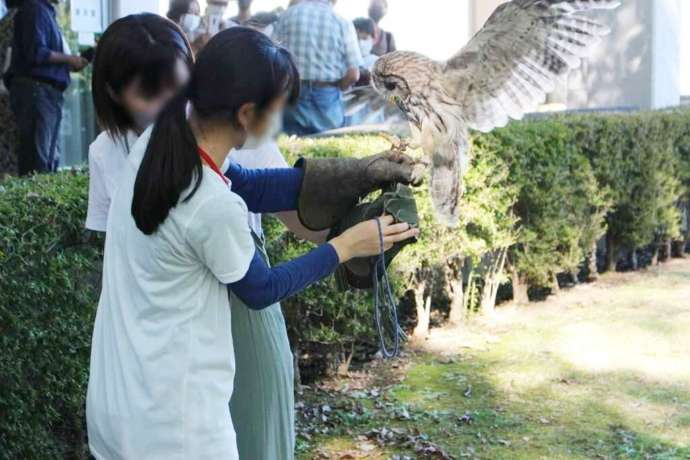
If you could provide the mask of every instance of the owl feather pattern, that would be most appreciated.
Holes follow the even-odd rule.
[[[393,100],[406,115],[425,153],[431,157],[431,194],[437,216],[449,226],[457,225],[462,187],[462,177],[469,165],[469,129],[487,132],[507,124],[510,119],[519,119],[536,108],[554,88],[558,79],[579,66],[581,61],[609,31],[607,27],[583,15],[591,10],[616,8],[620,2],[616,0],[512,0],[498,7],[483,27],[462,50],[446,62],[434,61],[418,53],[402,51],[386,54],[375,63],[372,73],[372,88],[387,100]],[[360,98],[353,104],[362,104]]]

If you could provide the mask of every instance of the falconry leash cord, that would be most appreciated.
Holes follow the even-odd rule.
[[[384,238],[380,218],[375,218],[378,228],[380,247],[380,252],[378,257],[373,264],[372,277],[376,328],[379,336],[380,349],[384,358],[389,359],[396,357],[399,353],[401,337],[405,334],[399,324],[397,312],[397,304],[393,295],[388,276],[385,260]],[[390,321],[392,328],[390,348],[386,340],[385,321]]]

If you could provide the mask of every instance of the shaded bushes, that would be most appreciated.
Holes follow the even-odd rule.
[[[607,253],[605,269],[614,269],[621,249],[625,249],[632,257],[632,267],[636,269],[635,250],[644,246],[652,244],[658,247],[660,243],[679,238],[681,218],[677,205],[688,191],[680,186],[689,176],[682,166],[683,160],[679,152],[686,148],[690,118],[686,111],[614,116],[583,117],[568,123],[582,152],[590,160],[600,186],[610,194],[613,206],[606,218],[607,230]]]
[[[391,269],[396,289],[410,325],[416,324],[415,333],[424,335],[435,311],[457,323],[477,311],[490,311],[503,293],[499,286],[510,286],[517,300],[527,300],[529,289],[558,289],[558,280],[578,281],[597,274],[596,242],[606,234],[609,266],[642,248],[680,255],[688,237],[687,212],[690,193],[690,115],[687,111],[628,115],[597,115],[567,116],[513,124],[492,134],[476,136],[472,167],[466,176],[460,227],[450,230],[435,223],[426,186],[417,195],[423,232],[419,243],[405,249]],[[0,458],[84,458],[84,405],[91,333],[97,301],[102,241],[82,231],[85,215],[88,178],[82,173],[64,173],[21,180],[15,179],[0,184],[0,363]],[[339,293],[330,279],[283,303],[291,340],[308,378],[334,368],[358,352],[376,349],[369,295],[362,292]],[[366,155],[387,149],[387,142],[376,136],[316,140],[283,139],[280,144],[290,161],[299,154],[310,156]],[[291,259],[310,247],[286,232],[277,221],[266,220],[267,246],[274,262]]]
[[[95,312],[101,255],[99,241],[87,240],[83,227],[85,216],[88,177],[83,174],[62,173],[52,176],[39,176],[24,180],[11,180],[0,184],[0,349],[0,445],[0,458],[15,459],[85,458],[84,400],[88,371],[91,335]]]
[[[487,136],[476,139],[478,145],[488,146],[509,165],[509,181],[519,192],[513,209],[519,221],[517,228],[518,236],[516,242],[509,250],[508,264],[516,300],[527,301],[527,286],[558,288],[556,277],[559,273],[577,274],[586,254],[590,252],[604,231],[603,219],[610,205],[607,192],[598,185],[591,164],[578,147],[573,134],[573,129],[558,119],[512,125]]]

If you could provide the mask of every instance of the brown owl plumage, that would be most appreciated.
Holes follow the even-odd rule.
[[[395,102],[407,117],[425,153],[432,158],[431,193],[437,216],[450,227],[457,224],[462,190],[462,176],[469,164],[469,129],[485,132],[506,125],[510,119],[519,119],[536,108],[554,88],[558,78],[580,65],[580,60],[610,31],[607,27],[586,17],[583,13],[598,9],[614,9],[621,3],[616,0],[513,0],[498,7],[483,27],[460,52],[445,62],[434,61],[418,53],[401,51],[382,56],[375,64],[372,73],[372,87],[379,95]]]

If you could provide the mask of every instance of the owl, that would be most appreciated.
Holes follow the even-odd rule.
[[[374,92],[397,105],[407,118],[417,141],[430,159],[431,169],[431,195],[437,217],[449,226],[457,225],[462,192],[462,176],[469,166],[470,152],[469,129],[487,132],[506,125],[510,119],[519,119],[536,108],[554,88],[558,79],[579,66],[581,61],[609,31],[607,27],[587,17],[589,10],[610,10],[619,6],[619,2],[612,0],[513,0],[499,6],[481,29],[459,53],[444,62],[435,61],[415,52],[399,51],[385,55],[376,61],[372,70],[372,88],[365,90],[371,96]],[[361,107],[362,94],[350,101],[351,105]]]

